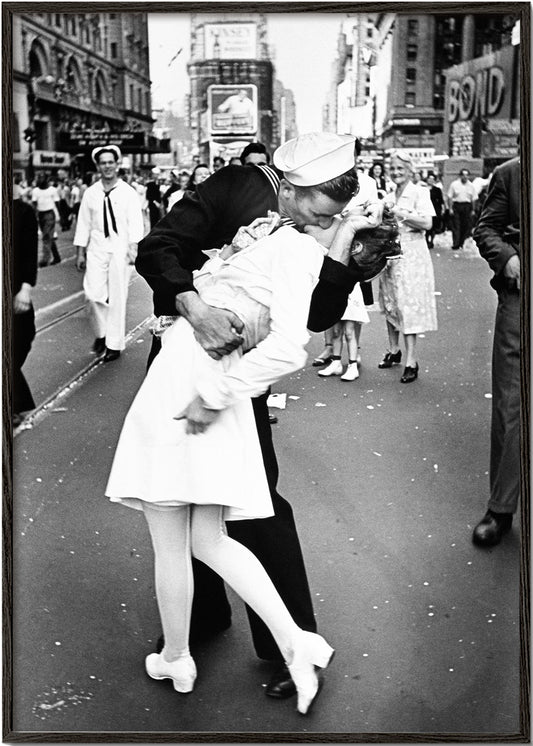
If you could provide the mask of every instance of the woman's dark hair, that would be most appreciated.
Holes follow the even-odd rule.
[[[325,182],[311,187],[304,187],[294,186],[295,192],[297,197],[301,197],[312,192],[324,194],[331,199],[338,202],[347,202],[359,192],[359,182],[355,165],[353,168],[341,175]]]
[[[187,185],[185,190],[190,190],[194,191],[197,186],[194,181],[194,177],[197,170],[201,168],[207,168],[209,171],[209,166],[205,163],[198,163],[194,168],[191,174]]]
[[[372,165],[367,174],[377,182],[380,189],[385,190],[386,186],[384,175],[384,167],[381,162],[377,162]],[[377,176],[373,173],[376,166],[380,167],[382,172],[381,175]]]

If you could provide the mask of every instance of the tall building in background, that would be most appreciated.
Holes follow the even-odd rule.
[[[516,16],[506,13],[447,15],[438,13],[425,14],[362,13],[347,17],[339,34],[337,56],[332,73],[332,85],[324,110],[324,126],[327,130],[352,132],[364,140],[363,160],[386,156],[393,148],[407,150],[420,170],[459,169],[462,163],[453,159],[469,159],[471,167],[480,172],[513,155],[516,150],[516,138],[519,128],[519,82],[516,37]]]
[[[239,153],[246,144],[253,141],[261,141],[271,152],[294,131],[294,100],[290,91],[285,91],[281,82],[276,80],[274,67],[268,43],[267,21],[265,14],[236,13],[198,13],[191,16],[191,54],[188,69],[190,80],[190,126],[196,133],[200,160],[210,162],[217,154],[226,159]]]
[[[36,13],[30,12],[13,15],[13,98],[14,170],[32,175],[38,170],[56,171],[60,168],[77,174],[95,168],[87,154],[97,145],[113,143],[119,145],[128,158],[131,168],[149,166],[151,153],[159,152],[167,146],[151,136],[152,124],[148,48],[147,16],[143,13]]]

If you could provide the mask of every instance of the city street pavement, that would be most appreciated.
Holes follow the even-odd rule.
[[[420,378],[411,385],[400,384],[401,367],[378,371],[377,364],[386,348],[385,322],[375,306],[363,331],[361,377],[352,383],[318,377],[310,361],[322,348],[321,334],[312,335],[308,367],[274,386],[274,392],[287,393],[287,405],[273,429],[281,474],[279,488],[295,509],[320,630],[338,651],[315,708],[307,718],[297,714],[294,699],[279,702],[263,696],[272,668],[255,657],[242,604],[232,593],[233,627],[195,652],[199,674],[193,694],[177,695],[169,682],[152,681],[144,674],[144,656],[153,650],[160,631],[152,574],[152,550],[142,514],[109,504],[103,492],[122,420],[142,378],[149,347],[149,333],[141,325],[119,361],[91,368],[14,439],[15,483],[13,504],[14,648],[13,714],[15,732],[76,733],[91,742],[93,734],[156,733],[213,734],[264,734],[264,740],[321,739],[316,734],[358,734],[359,740],[390,740],[395,733],[436,740],[435,734],[500,739],[519,732],[519,671],[520,637],[519,577],[520,519],[500,546],[487,551],[471,544],[472,528],[484,513],[488,494],[491,347],[496,298],[488,283],[491,272],[472,246],[468,251],[433,250],[440,331],[419,339]],[[91,338],[76,313],[50,330],[50,343],[35,342],[28,364],[32,386],[44,400],[53,393],[57,380],[39,386],[60,357],[74,360],[68,370],[83,370]],[[141,278],[132,284],[131,329],[150,314],[150,297]]]

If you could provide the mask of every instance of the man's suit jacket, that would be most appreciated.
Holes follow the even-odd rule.
[[[495,274],[491,283],[496,290],[504,285],[504,279],[501,273],[509,258],[515,254],[521,254],[520,229],[520,159],[517,157],[496,168],[491,179],[486,199],[481,214],[473,232],[473,236],[481,255],[489,264]]]

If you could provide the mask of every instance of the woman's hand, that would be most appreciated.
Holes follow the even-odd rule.
[[[205,403],[200,396],[196,396],[184,410],[173,418],[176,420],[187,419],[186,430],[186,434],[196,434],[203,433],[219,416],[222,410],[215,410],[206,408]]]

